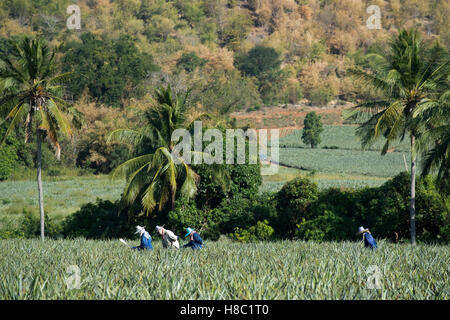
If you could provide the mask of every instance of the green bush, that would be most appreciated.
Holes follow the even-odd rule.
[[[89,203],[85,204],[76,212],[67,217],[63,223],[63,232],[64,236],[70,238],[83,237],[87,239],[100,239],[124,237],[132,237],[135,225],[129,221],[127,215],[121,211],[119,201],[112,202],[108,200],[97,199],[96,203]],[[152,230],[147,226],[146,224],[147,230]]]
[[[24,213],[19,229],[16,234],[21,235],[22,233],[24,238],[35,238],[40,236],[40,216],[29,211],[24,210],[23,215]],[[44,231],[45,237],[50,238],[57,238],[62,236],[62,226],[56,222],[46,214],[44,216],[45,227]]]
[[[16,151],[16,149],[12,146],[7,144],[3,144],[0,148],[0,181],[8,179],[13,172],[17,162],[18,158]]]
[[[278,218],[276,223],[274,226],[278,235],[283,238],[287,237],[292,238],[294,235],[296,229],[296,225],[300,222],[302,218],[308,218],[309,208],[312,203],[317,199],[318,193],[318,189],[317,184],[311,181],[308,178],[298,177],[286,183],[276,195]]]
[[[328,102],[332,100],[333,96],[332,92],[329,88],[321,87],[319,88],[315,88],[311,90],[307,96],[309,100],[311,105],[325,106]]]
[[[312,202],[298,224],[295,236],[303,240],[331,241],[350,240],[355,239],[355,232],[359,226],[368,227],[376,238],[384,238],[392,240],[403,239],[408,240],[410,236],[409,228],[410,224],[409,204],[410,200],[410,178],[408,173],[403,172],[379,187],[354,190],[327,189],[321,192],[316,200]],[[450,219],[449,213],[450,209],[448,197],[439,193],[431,177],[416,180],[416,232],[418,241],[429,242],[448,242],[449,237],[448,230]]]
[[[220,235],[220,230],[218,229],[217,218],[210,214],[209,210],[204,211],[197,208],[196,203],[187,199],[181,198],[176,201],[175,209],[168,213],[167,227],[179,235],[184,235],[185,228],[190,227],[198,231],[204,239],[212,240],[214,241],[219,239]]]
[[[267,241],[271,239],[271,237],[274,232],[274,230],[269,224],[267,220],[262,221],[258,221],[256,225],[252,226],[247,229],[236,227],[233,234],[232,233],[231,238],[241,242]]]

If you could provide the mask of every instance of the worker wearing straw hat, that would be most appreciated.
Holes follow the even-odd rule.
[[[189,235],[190,239],[190,242],[183,246],[183,248],[190,247],[193,249],[198,249],[202,248],[203,242],[203,241],[199,234],[193,229],[189,227],[187,228],[186,229],[186,233],[187,232],[184,238],[188,237]]]
[[[140,246],[132,247],[132,249],[143,250],[151,250],[153,249],[152,244],[152,239],[150,235],[145,229],[143,226],[138,226],[140,225],[136,226],[136,230],[135,234],[140,234]]]
[[[163,248],[170,248],[179,249],[180,247],[178,240],[178,236],[175,235],[172,231],[168,230],[163,227],[159,226],[156,226],[156,231],[161,235],[162,239]]]
[[[370,229],[365,229],[364,227],[360,226],[358,230],[357,235],[358,235],[362,234],[363,236],[364,245],[367,249],[369,247],[373,250],[375,250],[377,248],[377,244],[375,240],[371,234],[369,230]]]

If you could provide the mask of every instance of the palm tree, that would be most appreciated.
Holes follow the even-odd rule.
[[[58,84],[67,77],[69,73],[61,74],[55,74],[55,51],[52,51],[44,40],[25,37],[17,41],[10,41],[11,48],[8,53],[0,53],[0,111],[5,123],[9,121],[8,128],[1,142],[3,144],[7,137],[19,123],[23,123],[25,127],[25,142],[29,141],[32,135],[35,134],[37,146],[36,157],[37,178],[40,214],[40,231],[41,239],[44,240],[44,209],[41,173],[42,162],[41,157],[42,153],[41,148],[42,141],[45,137],[55,150],[56,158],[60,158],[61,149],[58,139],[58,132],[71,136],[71,128],[63,113],[65,112],[73,114],[75,119],[79,119],[79,115],[74,108],[61,98],[62,87]]]
[[[138,199],[147,216],[156,206],[160,212],[170,199],[172,211],[175,206],[176,193],[179,189],[181,194],[189,198],[193,198],[197,191],[197,184],[199,177],[194,171],[183,159],[179,158],[177,164],[172,154],[175,144],[171,141],[172,133],[178,128],[188,128],[192,125],[186,120],[189,110],[187,102],[188,95],[174,94],[169,84],[166,89],[162,88],[156,91],[156,104],[149,110],[145,112],[146,125],[139,130],[125,129],[119,129],[112,132],[108,138],[108,142],[112,141],[125,143],[135,147],[146,145],[145,153],[122,163],[111,174],[112,179],[125,175],[127,180],[123,194],[123,200],[129,204],[134,204]]]
[[[382,94],[382,98],[374,101],[365,102],[357,105],[349,117],[356,118],[362,116],[365,121],[358,129],[357,133],[362,139],[362,144],[365,148],[382,136],[386,139],[382,154],[386,153],[391,143],[399,139],[403,140],[408,133],[410,137],[411,159],[411,173],[410,228],[412,245],[416,245],[415,232],[415,189],[416,167],[416,137],[420,135],[420,117],[413,117],[415,110],[447,89],[446,85],[449,69],[449,63],[448,59],[444,61],[442,49],[437,45],[430,49],[425,47],[418,32],[414,30],[410,31],[402,30],[399,35],[390,41],[387,51],[370,55],[375,67],[368,71],[354,68],[351,73],[375,88]]]
[[[422,167],[422,175],[428,174],[432,171],[437,171],[437,183],[443,189],[448,188],[450,180],[450,90],[446,90],[438,99],[429,99],[418,107],[413,114],[413,118],[420,118],[423,128],[423,132],[419,141],[417,150],[421,150],[423,156]]]

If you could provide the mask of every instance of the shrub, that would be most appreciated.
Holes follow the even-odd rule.
[[[236,227],[243,228],[254,225],[259,221],[268,220],[269,224],[277,223],[277,212],[273,195],[268,193],[263,194],[259,195],[254,194],[253,197],[247,197],[241,194],[228,199],[224,199],[220,207],[213,211],[216,217],[220,217],[218,220],[221,233],[226,234],[234,232]]]
[[[316,200],[312,202],[297,225],[296,237],[306,240],[325,241],[354,240],[358,226],[368,227],[376,238],[386,238],[392,240],[409,239],[409,204],[410,200],[409,191],[409,173],[403,172],[378,188],[368,188],[356,190],[350,190],[328,189],[321,192]],[[448,243],[449,237],[448,231],[450,207],[445,195],[439,194],[433,181],[429,176],[424,179],[418,179],[416,185],[416,225],[417,239],[426,242],[441,242]]]
[[[321,88],[315,88],[310,91],[308,95],[308,99],[309,99],[311,105],[316,105],[323,106],[327,105],[328,102],[332,100],[333,96],[331,89],[327,88],[319,87]]]
[[[274,227],[279,236],[283,237],[291,237],[295,234],[296,224],[300,222],[302,218],[307,218],[309,208],[312,202],[316,200],[318,195],[318,189],[317,184],[306,178],[298,177],[288,182],[287,182],[277,194],[276,196],[278,216],[277,223]]]
[[[3,144],[0,148],[0,181],[8,179],[14,170],[18,157],[16,151],[16,149],[12,146],[7,144]]]
[[[24,210],[23,215],[24,213],[19,229],[16,234],[23,234],[23,238],[35,238],[40,236],[40,218],[38,214],[34,214],[30,211]],[[46,214],[44,216],[45,226],[45,230],[44,230],[46,238],[56,238],[61,236],[62,231],[62,227]]]
[[[220,233],[217,222],[218,217],[210,214],[209,210],[203,211],[198,209],[195,202],[184,198],[181,198],[176,201],[176,208],[168,213],[168,220],[167,222],[168,228],[175,232],[175,233],[184,235],[185,229],[189,227],[193,228],[199,232],[204,239],[212,240],[214,241],[219,239]]]
[[[89,203],[85,204],[76,212],[67,217],[63,223],[63,235],[70,238],[83,237],[89,239],[101,239],[123,237],[133,237],[134,224],[133,226],[128,219],[127,215],[123,213],[120,209],[119,201],[112,202],[108,200],[97,199],[96,203]]]
[[[236,227],[234,232],[231,236],[231,238],[241,242],[266,241],[269,240],[274,232],[274,230],[269,224],[267,220],[259,221],[258,220],[257,224],[247,229]]]

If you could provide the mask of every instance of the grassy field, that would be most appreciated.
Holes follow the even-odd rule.
[[[84,204],[89,202],[93,202],[98,198],[113,200],[119,199],[124,186],[124,181],[112,181],[105,175],[94,176],[94,175],[83,177],[61,177],[43,181],[45,210],[54,220],[59,220],[76,211]],[[25,181],[8,181],[0,182],[0,229],[10,227],[18,221],[23,215],[24,211],[30,211],[38,214],[38,206],[37,185],[35,180],[27,180]]]
[[[267,175],[263,176],[263,183],[260,188],[260,192],[274,192],[279,190],[286,182],[298,176],[302,176],[307,177],[318,184],[319,189],[321,190],[332,187],[339,188],[352,188],[373,187],[377,187],[388,181],[387,177],[368,176],[360,175],[338,174],[322,172],[317,172],[313,174],[309,171],[294,168],[279,166],[277,175]]]
[[[357,126],[351,125],[329,126],[325,125],[321,137],[322,142],[317,146],[320,148],[325,148],[336,147],[340,149],[358,150],[362,150],[360,141],[356,134]],[[301,148],[310,148],[301,141],[302,130],[295,130],[284,136],[279,138],[279,143],[280,147]],[[405,137],[403,141],[394,143],[391,147],[395,148],[395,151],[400,151],[409,152],[409,138]],[[384,141],[380,140],[373,144],[368,150],[376,150],[380,151],[384,145]]]
[[[314,170],[321,172],[340,174],[373,176],[384,177],[392,177],[403,171],[405,171],[410,164],[408,156],[403,157],[402,153],[396,152],[388,153],[383,156],[377,151],[360,151],[336,149],[337,150],[319,149],[281,148],[280,149],[280,164],[294,167],[305,170]]]
[[[260,191],[275,191],[280,189],[284,183],[299,175],[308,176],[317,183],[320,189],[331,187],[348,188],[374,187],[379,186],[394,176],[403,171],[409,170],[410,162],[409,146],[407,140],[394,144],[388,153],[382,157],[380,152],[383,146],[383,142],[377,142],[367,150],[362,150],[360,141],[355,134],[356,126],[342,125],[338,126],[324,126],[324,130],[321,135],[322,141],[318,148],[312,149],[301,141],[302,130],[295,130],[280,138],[279,143],[280,147],[279,172],[275,175],[263,177],[264,183]]]
[[[156,241],[154,251],[134,252],[117,241],[90,241],[77,239],[72,241],[66,240],[0,240],[0,248],[2,279],[0,283],[0,299],[205,299],[449,299],[450,252],[446,246],[429,246],[421,245],[415,248],[405,244],[390,244],[379,240],[379,250],[375,252],[364,249],[361,242],[321,243],[295,241],[267,243],[241,244],[223,241],[206,243],[203,250],[195,252],[190,249],[174,251],[162,250],[160,242]],[[79,268],[79,272],[68,270],[71,265]],[[80,281],[77,289],[77,274]],[[138,244],[136,239],[130,243]]]

